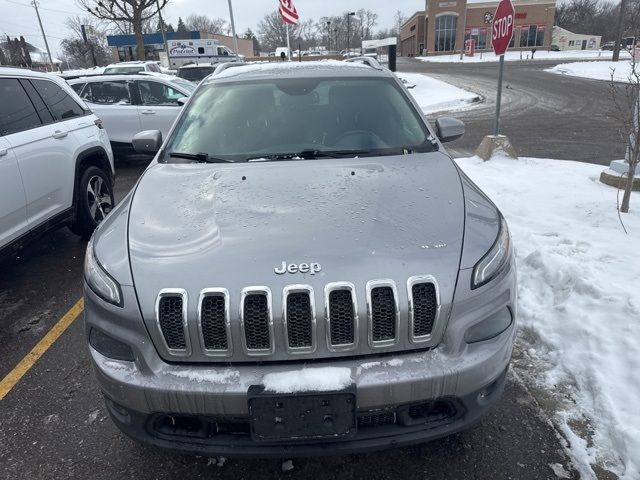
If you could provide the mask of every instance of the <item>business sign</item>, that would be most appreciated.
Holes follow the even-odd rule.
[[[441,8],[454,8],[457,6],[457,2],[453,1],[449,1],[445,2],[439,2],[438,6]]]
[[[184,44],[178,44],[171,47],[169,51],[171,57],[172,56],[178,57],[185,56],[196,56],[196,50],[194,47]]]

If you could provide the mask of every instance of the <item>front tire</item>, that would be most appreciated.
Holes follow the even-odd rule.
[[[80,179],[78,186],[78,197],[76,203],[75,221],[70,227],[72,232],[85,238],[89,238],[97,226],[113,208],[115,204],[112,185],[106,173],[101,169],[92,165],[84,171]]]

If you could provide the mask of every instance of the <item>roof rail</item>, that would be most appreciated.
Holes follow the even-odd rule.
[[[214,72],[210,75],[215,76],[232,67],[243,66],[247,64],[245,62],[231,61],[229,62],[224,62],[215,67]]]
[[[371,57],[365,56],[360,56],[358,57],[354,57],[343,60],[346,62],[361,62],[375,69],[379,70],[383,70],[383,68],[381,64],[375,59]]]

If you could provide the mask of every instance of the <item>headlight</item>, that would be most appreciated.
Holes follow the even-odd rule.
[[[506,221],[500,216],[500,230],[497,238],[493,246],[488,252],[475,266],[472,279],[472,290],[485,284],[497,276],[506,264],[509,256],[510,248],[510,237]]]
[[[107,302],[117,306],[122,306],[122,297],[119,284],[105,271],[96,258],[94,250],[93,236],[87,246],[84,265],[84,277],[88,285],[94,293]]]

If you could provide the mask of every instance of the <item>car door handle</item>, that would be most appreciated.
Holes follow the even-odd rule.
[[[142,110],[141,113],[144,114],[148,115],[151,114],[156,114],[156,112],[152,110]]]
[[[68,134],[68,132],[57,130],[52,134],[52,137],[56,139],[60,139],[66,137]]]
[[[7,149],[0,149],[0,157],[3,156],[7,155],[8,151]]]

